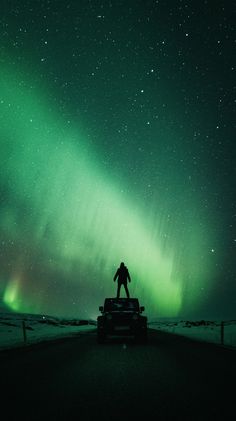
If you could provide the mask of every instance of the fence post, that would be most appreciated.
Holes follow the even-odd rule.
[[[26,331],[25,321],[22,321],[23,333],[24,342],[25,344],[27,340]]]
[[[221,345],[224,345],[224,323],[225,322],[221,321]]]

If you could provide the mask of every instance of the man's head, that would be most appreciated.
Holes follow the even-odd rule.
[[[120,265],[120,267],[124,267],[124,262],[121,262]]]

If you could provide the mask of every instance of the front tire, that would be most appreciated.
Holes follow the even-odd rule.
[[[135,335],[135,339],[136,343],[141,344],[146,344],[148,339],[147,336],[147,332],[142,332],[140,333],[140,332]]]
[[[100,344],[104,343],[106,338],[105,334],[103,332],[99,332],[98,334],[97,332],[97,342]]]

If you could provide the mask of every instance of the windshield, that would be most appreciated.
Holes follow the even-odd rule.
[[[106,299],[105,301],[104,310],[107,311],[139,311],[139,307],[138,300],[136,299]]]

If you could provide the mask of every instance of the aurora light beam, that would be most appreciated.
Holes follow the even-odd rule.
[[[188,295],[188,305],[191,306],[196,297],[194,283],[202,283],[205,288],[210,265],[194,265],[196,255],[203,245],[196,214],[191,222],[192,242],[188,233],[188,251],[184,242],[179,219],[171,223],[163,203],[158,205],[153,211],[148,204],[139,207],[137,201],[124,197],[118,184],[99,167],[99,158],[86,143],[87,139],[77,125],[66,122],[58,114],[47,99],[47,94],[42,95],[42,89],[33,89],[29,81],[24,80],[23,73],[13,73],[11,69],[2,69],[0,86],[1,100],[1,124],[0,128],[1,144],[1,189],[3,198],[0,224],[1,236],[5,246],[0,273],[4,302],[13,309],[35,312],[46,312],[50,314],[83,314],[83,310],[91,317],[96,315],[97,308],[105,296],[114,296],[116,285],[112,282],[113,274],[122,259],[128,265],[132,279],[129,290],[133,296],[137,296],[145,303],[149,314],[155,316],[174,316],[180,313],[184,303],[187,280],[191,279],[193,285]],[[179,233],[178,241],[174,241],[175,232]],[[204,235],[204,247],[207,240]]]

